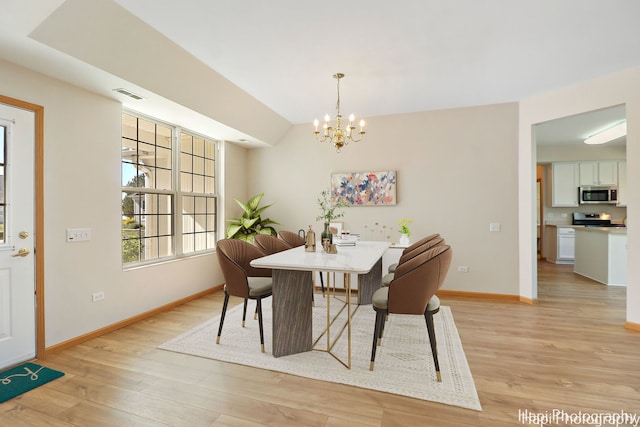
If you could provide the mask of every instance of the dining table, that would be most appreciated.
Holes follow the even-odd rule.
[[[326,253],[318,242],[316,251],[308,251],[302,246],[258,258],[251,261],[252,267],[272,269],[272,352],[274,357],[279,357],[314,350],[312,325],[313,295],[313,275],[317,272],[339,273],[344,275],[344,288],[347,317],[348,356],[345,362],[331,352],[330,333],[330,302],[327,300],[327,345],[325,349],[349,369],[351,365],[351,301],[358,305],[370,304],[374,291],[381,287],[382,277],[382,257],[389,247],[389,242],[381,241],[357,241],[355,245],[337,247],[337,253]],[[357,289],[351,289],[351,275],[357,275]]]

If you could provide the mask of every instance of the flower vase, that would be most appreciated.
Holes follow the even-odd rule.
[[[328,245],[332,244],[332,234],[329,227],[330,223],[325,221],[324,225],[324,229],[321,234],[321,243],[322,247],[326,250],[328,246]]]
[[[402,233],[400,238],[399,240],[399,244],[404,245],[409,245],[410,243],[410,239],[408,234]]]

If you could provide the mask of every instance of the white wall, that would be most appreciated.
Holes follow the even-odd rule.
[[[543,146],[537,145],[536,150],[537,157],[536,159],[538,163],[546,163],[560,161],[578,161],[601,160],[626,160],[626,151],[625,146],[618,145],[610,146],[605,145],[591,146],[583,144],[579,146]]]
[[[224,184],[224,203],[220,205],[223,210],[219,214],[221,218],[220,231],[219,235],[221,238],[225,237],[227,223],[224,221],[228,218],[238,218],[244,213],[234,199],[246,202],[253,194],[249,195],[247,191],[249,174],[247,167],[247,160],[248,150],[237,145],[225,142],[224,147],[224,171],[220,170]]]
[[[626,70],[576,85],[571,87],[525,100],[520,103],[519,136],[519,200],[521,208],[519,216],[520,254],[520,295],[533,298],[537,296],[535,262],[535,170],[536,148],[532,143],[532,129],[533,125],[550,120],[621,104],[626,104],[628,133],[627,138],[627,161],[628,201],[627,205],[628,239],[627,321],[640,325],[640,264],[631,260],[636,260],[640,251],[640,225],[637,221],[638,215],[636,211],[640,205],[640,188],[637,183],[640,182],[640,93],[637,89],[640,85],[640,67]]]
[[[45,316],[46,328],[45,345],[49,347],[196,293],[223,282],[214,254],[177,261],[150,268],[123,271],[121,266],[120,171],[121,106],[118,102],[99,96],[6,62],[0,61],[0,94],[44,106],[44,195],[45,253],[38,256],[45,256]],[[65,243],[66,228],[91,227],[92,237],[90,242]],[[91,294],[98,291],[105,292],[105,300],[98,303],[91,303]]]
[[[454,249],[454,261],[444,288],[475,292],[517,295],[517,125],[518,107],[516,103],[368,118],[368,133],[363,141],[350,144],[338,155],[333,147],[317,142],[313,136],[311,124],[295,126],[272,148],[249,151],[249,193],[265,192],[264,203],[275,203],[266,213],[282,224],[280,228],[294,231],[312,224],[318,233],[322,224],[314,219],[320,213],[316,201],[321,191],[329,186],[330,172],[396,170],[398,183],[398,205],[391,207],[353,207],[345,209],[345,228],[366,235],[364,226],[374,227],[376,222],[394,230],[389,233],[392,241],[398,241],[397,223],[400,218],[411,218],[414,239],[439,232]],[[489,233],[490,222],[502,223],[502,233]],[[469,266],[469,273],[459,273],[456,268],[461,265]]]

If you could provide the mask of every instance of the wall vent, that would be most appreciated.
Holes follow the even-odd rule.
[[[141,100],[145,99],[141,96],[133,93],[123,88],[117,88],[112,90],[114,91],[134,99],[137,100]]]

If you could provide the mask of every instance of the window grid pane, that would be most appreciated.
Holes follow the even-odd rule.
[[[122,163],[122,186],[141,187],[166,190],[172,190],[172,151],[171,147],[172,129],[128,114],[124,113],[122,123],[122,147],[121,151]]]
[[[182,206],[183,210],[182,214],[183,218],[183,252],[188,253],[215,248],[216,219],[215,202],[215,197],[211,196],[190,196],[183,196],[183,201]]]
[[[215,142],[186,134],[181,135],[180,171],[181,191],[208,194],[215,194]]]

